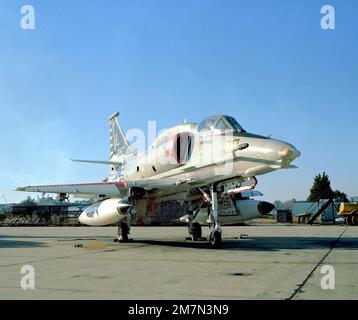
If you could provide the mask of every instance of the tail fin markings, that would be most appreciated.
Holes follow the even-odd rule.
[[[119,112],[117,112],[108,118],[110,129],[110,159],[111,159],[116,156],[117,157],[124,155],[130,154],[134,152],[134,149],[130,147],[130,146],[121,128],[118,123]]]

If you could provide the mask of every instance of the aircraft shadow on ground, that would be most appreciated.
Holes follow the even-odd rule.
[[[276,251],[288,249],[296,250],[305,249],[311,250],[318,249],[331,249],[333,246],[337,249],[358,249],[358,238],[356,237],[340,239],[337,244],[336,242],[337,238],[331,237],[250,237],[246,239],[223,239],[221,250],[259,251]],[[154,240],[135,240],[134,243],[141,243],[151,245],[186,248],[201,249],[210,249],[211,247],[209,241],[176,241]]]
[[[58,239],[56,240],[60,241],[85,240],[91,240],[106,239],[109,237],[105,236],[95,236],[97,237],[89,236],[80,236],[76,237],[72,236],[58,236],[60,235],[54,236],[48,235],[44,236],[38,235],[0,235],[0,242],[2,238],[9,239],[14,238],[33,239]]]
[[[0,250],[6,248],[33,248],[44,247],[48,247],[47,244],[39,242],[31,241],[24,241],[16,240],[10,239],[12,240],[0,240]]]
[[[223,239],[221,250],[257,251],[299,250],[330,249],[334,246],[337,249],[358,249],[358,237],[343,238],[338,241],[336,237],[276,237],[268,236],[266,237],[249,237],[244,239],[230,238]],[[96,240],[104,240],[108,241],[108,237],[70,237],[46,236],[0,235],[0,249],[5,248],[25,248],[48,247],[46,243],[43,242],[31,241],[37,239],[56,239],[60,242],[65,241]],[[211,249],[209,241],[198,241],[194,242],[189,240],[176,241],[164,240],[152,240],[134,239],[133,244],[145,244],[155,246],[161,246],[177,248],[206,249]],[[15,240],[17,238],[22,240]]]
[[[26,235],[0,235],[0,249],[7,248],[27,248],[46,247],[49,245],[43,242],[35,241],[32,240],[40,239],[39,240],[43,239],[47,239],[56,240],[59,242],[71,241],[92,240],[106,239],[109,237],[96,237],[96,238],[88,236],[89,237],[77,237],[79,238],[68,236],[42,236],[36,235],[32,236]],[[16,240],[21,239],[23,240]]]

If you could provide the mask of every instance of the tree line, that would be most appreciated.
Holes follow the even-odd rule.
[[[314,178],[313,184],[310,190],[310,193],[306,200],[310,202],[317,202],[322,199],[334,199],[340,202],[349,202],[347,194],[339,190],[333,191],[329,177],[325,171],[321,174],[317,174]],[[292,208],[293,203],[297,202],[297,199],[293,199],[282,202],[278,200],[274,202],[276,209],[285,209]]]

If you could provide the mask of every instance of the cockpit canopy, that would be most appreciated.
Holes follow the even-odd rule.
[[[211,132],[218,133],[222,133],[227,131],[232,132],[246,132],[233,117],[224,115],[218,115],[216,116],[211,116],[203,120],[198,126],[198,130],[200,133],[204,133],[209,131]]]

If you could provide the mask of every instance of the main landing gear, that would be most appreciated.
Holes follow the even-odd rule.
[[[113,240],[116,242],[129,242],[129,235],[130,227],[128,223],[126,222],[119,222],[118,225],[117,235],[117,239]]]
[[[132,212],[130,211],[125,219],[118,222],[117,237],[118,238],[114,239],[114,242],[128,242],[133,240],[129,238],[131,221]]]
[[[133,206],[131,207],[130,207],[128,211],[125,219],[118,221],[117,239],[114,239],[114,242],[127,242],[132,241],[134,240],[129,238],[130,230],[132,219],[135,219],[136,212],[134,206],[133,208],[135,196],[136,197],[142,195],[145,191],[139,188],[129,188],[128,193],[128,203]]]

